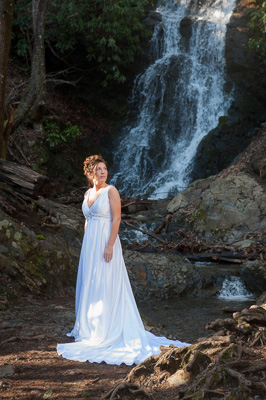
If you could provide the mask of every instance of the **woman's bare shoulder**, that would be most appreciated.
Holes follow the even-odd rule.
[[[84,194],[84,198],[86,198],[86,195],[87,197],[90,191],[90,187]]]
[[[111,185],[110,184],[108,191],[109,198],[110,197],[114,197],[118,198],[119,197],[120,199],[120,196],[118,191],[115,186]]]

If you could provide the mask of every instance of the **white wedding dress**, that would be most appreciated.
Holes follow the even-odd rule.
[[[152,355],[160,352],[159,346],[173,344],[177,346],[185,346],[190,344],[166,339],[165,337],[158,337],[145,330],[136,305],[125,266],[119,236],[115,241],[112,260],[108,263],[104,260],[103,254],[109,238],[112,220],[108,192],[110,186],[107,186],[89,209],[88,202],[90,190],[86,192],[82,208],[83,212],[87,220],[87,224],[83,240],[80,257],[76,288],[76,301],[75,305],[76,319],[73,331],[67,335],[76,338],[74,343],[57,344],[57,353],[67,359],[80,361],[99,362],[104,361],[108,364],[119,364],[124,363],[128,365],[137,364]]]

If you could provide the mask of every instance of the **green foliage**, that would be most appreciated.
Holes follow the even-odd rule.
[[[145,7],[151,0],[64,0],[60,1],[50,0],[46,20],[46,40],[62,55],[73,50],[82,43],[86,50],[86,55],[89,62],[100,71],[103,77],[102,83],[105,87],[111,79],[122,83],[127,79],[122,72],[123,68],[133,61],[135,54],[141,52],[141,38],[151,35],[141,22],[144,16]],[[18,55],[25,57],[29,53],[32,40],[31,17],[31,0],[16,0],[14,16],[14,47]]]
[[[47,134],[46,139],[51,149],[55,149],[63,143],[69,142],[74,140],[78,137],[82,135],[81,131],[77,125],[73,125],[69,122],[65,123],[63,127],[55,123],[45,122],[44,126]]]
[[[49,389],[44,393],[43,398],[45,400],[49,398],[50,398],[53,393],[53,390],[51,389]]]
[[[95,393],[94,392],[84,391],[83,391],[81,395],[82,398],[93,397]]]
[[[44,236],[42,235],[38,235],[35,237],[39,240],[45,240]]]
[[[14,7],[13,29],[12,36],[12,43],[15,50],[20,57],[26,57],[30,54],[31,50],[30,48],[31,44],[32,26],[31,1],[27,0],[19,0],[15,2]]]
[[[248,48],[255,51],[264,57],[266,57],[266,0],[255,0],[253,4],[254,4],[254,8],[250,9],[249,12],[251,19],[249,25],[251,30],[253,34],[253,37],[249,39]]]

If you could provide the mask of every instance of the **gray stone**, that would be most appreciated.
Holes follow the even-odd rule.
[[[138,221],[143,222],[148,220],[148,218],[146,216],[142,215],[138,214],[140,215],[134,216],[134,220],[135,219]]]
[[[257,261],[250,261],[240,266],[240,276],[249,291],[253,293],[260,294],[266,291],[266,262],[264,262],[256,260]]]
[[[242,172],[235,174],[229,174],[224,177],[216,176],[203,180],[196,181],[185,190],[177,195],[167,206],[167,212],[175,214],[175,218],[182,219],[186,218],[193,228],[194,231],[201,234],[209,239],[219,238],[226,241],[241,238],[244,231],[264,231],[266,227],[266,195],[262,186],[258,183],[256,179]]]
[[[8,252],[8,248],[7,247],[2,245],[1,243],[0,245],[0,253],[4,253]]]
[[[14,375],[15,371],[15,367],[13,365],[8,364],[0,366],[0,379],[8,377]]]
[[[184,257],[175,255],[171,255],[144,253],[128,250],[124,250],[124,256],[125,262],[130,278],[134,293],[137,298],[142,300],[150,297],[154,294],[159,298],[172,298],[182,295],[192,295],[209,297],[217,294],[221,288],[223,280],[228,275],[236,275],[238,267],[234,265],[230,265],[221,269],[217,268],[217,264],[207,263],[202,263],[200,267],[191,263]]]
[[[256,244],[257,243],[253,240],[246,239],[248,240],[244,240],[237,242],[233,243],[233,245],[232,246],[236,248],[243,249],[255,246]]]
[[[266,308],[266,290],[259,298],[256,303],[259,307],[260,306],[264,305]]]
[[[148,29],[153,30],[157,24],[161,22],[162,18],[160,13],[154,10],[151,10],[143,21],[144,24]]]

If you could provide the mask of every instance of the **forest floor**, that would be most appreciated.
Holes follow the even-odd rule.
[[[67,360],[58,355],[56,349],[57,343],[64,343],[74,341],[65,334],[70,331],[74,322],[74,295],[68,291],[65,296],[51,299],[25,298],[15,305],[0,312],[0,329],[1,333],[0,350],[1,357],[0,374],[0,399],[23,400],[48,399],[81,399],[88,398],[92,400],[98,400],[118,382],[123,380],[134,366],[120,365],[108,365],[104,362],[100,363],[79,362]],[[160,400],[165,398],[178,399],[176,392],[174,397],[170,396],[165,396],[164,392],[159,392],[154,396],[154,400]]]
[[[119,381],[123,379],[133,367],[123,365],[119,366],[84,362],[86,363],[67,360],[58,355],[56,349],[56,343],[70,342],[73,340],[65,336],[73,325],[74,315],[74,294],[68,293],[67,297],[43,300],[39,299],[25,298],[16,305],[1,312],[1,320],[0,324],[1,334],[0,351],[1,355],[0,378],[0,399],[24,400],[47,399],[76,399],[89,398],[93,400],[100,399],[101,395]]]
[[[102,395],[107,393],[118,382],[123,380],[134,366],[127,366],[123,364],[119,366],[100,363],[79,362],[67,360],[58,355],[56,351],[56,343],[70,342],[73,340],[66,337],[66,333],[70,331],[74,321],[74,294],[69,291],[62,297],[41,299],[29,297],[23,298],[15,305],[0,312],[0,326],[1,334],[0,351],[1,355],[0,378],[0,399],[24,400],[47,399],[79,399],[88,398],[93,400],[100,399]],[[169,399],[174,400],[179,398],[176,387],[153,391],[153,400]],[[265,348],[252,353],[252,363],[265,358]],[[122,396],[124,400],[133,398],[126,396]]]

